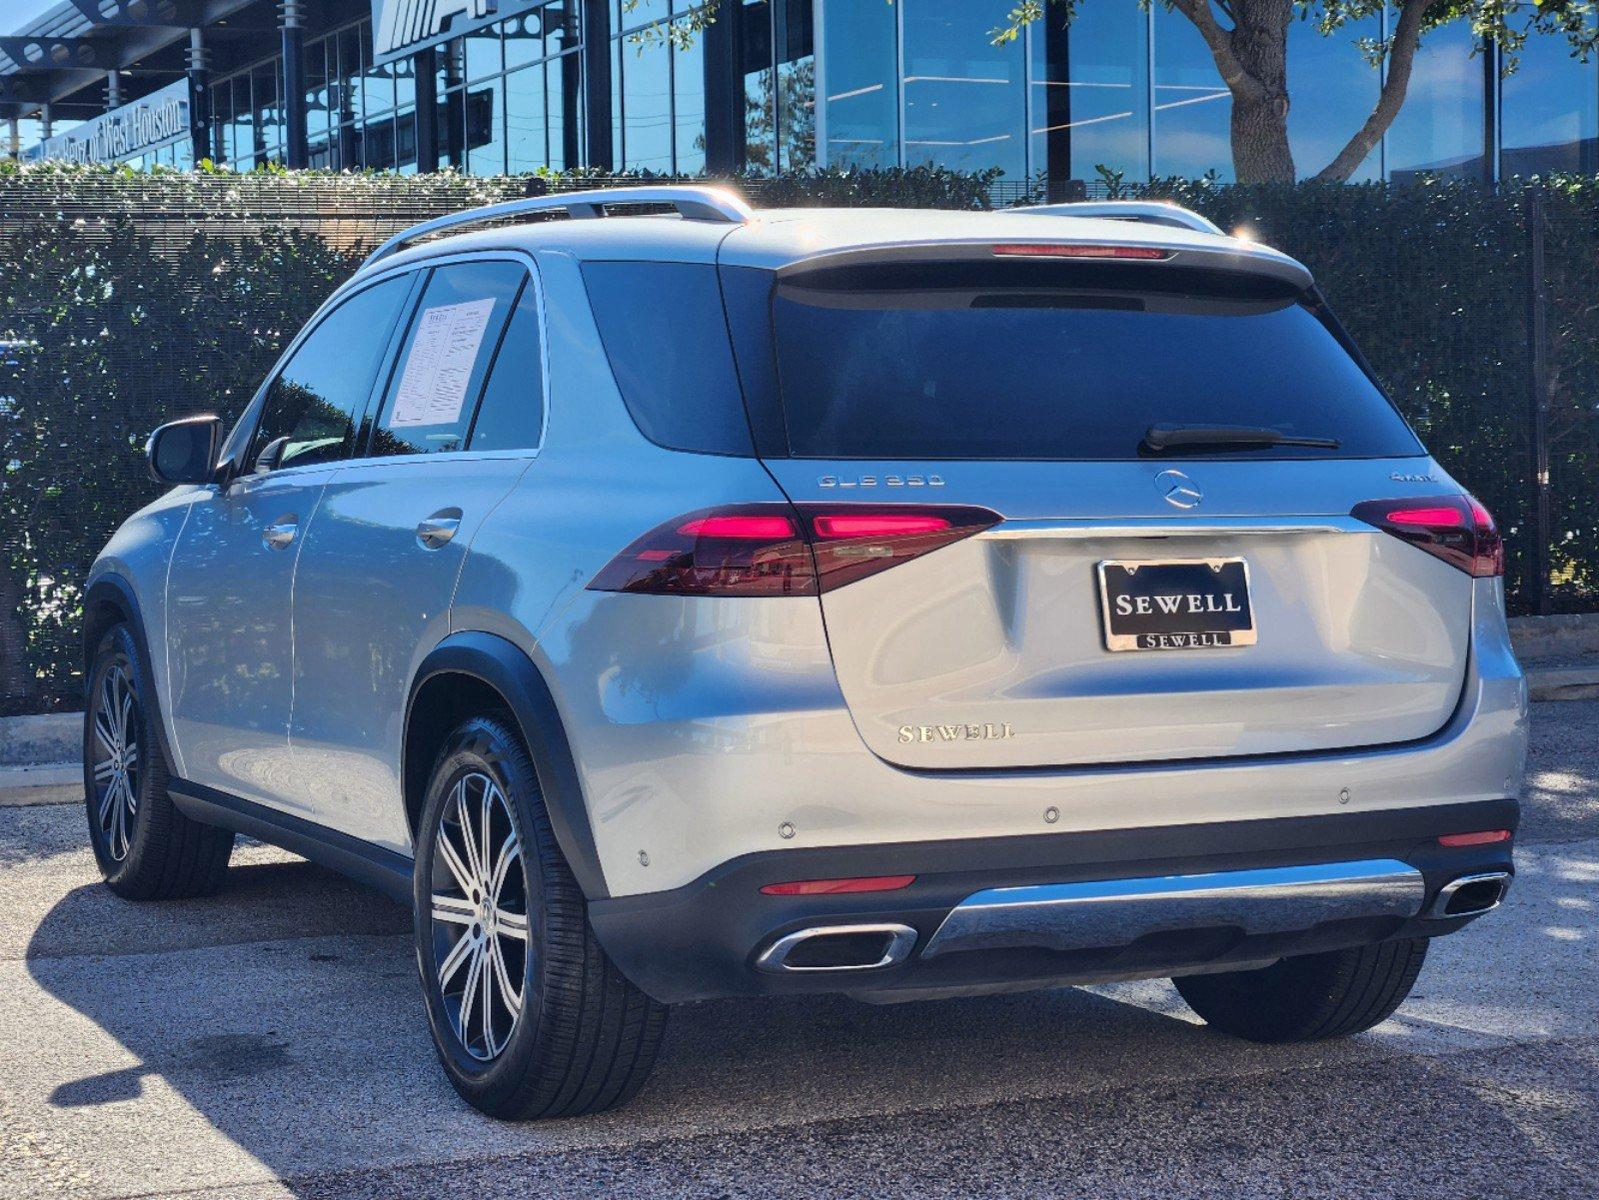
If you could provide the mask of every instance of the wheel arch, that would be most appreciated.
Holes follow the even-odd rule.
[[[129,627],[140,661],[141,674],[149,681],[153,694],[148,701],[156,710],[156,720],[150,723],[169,771],[177,772],[177,762],[170,746],[165,720],[165,707],[153,665],[141,606],[132,584],[120,574],[101,574],[89,585],[83,600],[83,628],[82,667],[85,707],[87,711],[94,653],[105,633],[119,622]]]
[[[551,690],[540,669],[519,646],[499,636],[477,631],[464,631],[450,635],[427,655],[414,676],[406,707],[401,760],[401,789],[414,845],[429,771],[444,736],[463,718],[481,712],[484,707],[503,709],[511,715],[530,752],[556,839],[586,899],[607,899],[608,894],[573,754]]]

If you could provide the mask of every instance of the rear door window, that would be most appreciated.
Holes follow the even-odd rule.
[[[522,265],[510,261],[472,261],[441,266],[432,271],[413,314],[374,425],[369,453],[374,456],[434,453],[464,449],[479,393],[527,273]]]
[[[1407,425],[1330,328],[1296,293],[1273,282],[1180,269],[1026,262],[863,267],[815,272],[779,281],[773,297],[773,323],[781,400],[790,452],[798,458],[1128,460],[1148,452],[1144,438],[1153,426],[1237,426],[1277,431],[1289,437],[1336,440],[1338,446],[1201,447],[1205,457],[1391,457],[1422,452]]]
[[[748,456],[754,451],[735,370],[716,269],[704,264],[594,261],[583,265],[584,278],[605,351],[622,397],[640,431],[655,444],[674,449]]]
[[[470,435],[469,448],[475,450],[535,449],[540,445],[544,416],[544,386],[538,300],[534,284],[530,281],[524,286],[493,361]]]

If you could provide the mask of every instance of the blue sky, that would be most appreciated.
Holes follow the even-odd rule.
[[[0,22],[4,33],[10,34],[30,23],[39,15],[56,6],[59,0],[0,0],[0,14],[4,15]]]

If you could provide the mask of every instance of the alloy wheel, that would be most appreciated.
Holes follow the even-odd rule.
[[[123,862],[128,854],[138,813],[142,766],[139,751],[142,722],[140,708],[126,664],[119,660],[109,667],[102,678],[95,704],[94,725],[93,778],[96,820],[108,854],[114,862]]]
[[[505,795],[493,779],[483,772],[469,772],[456,781],[445,804],[434,844],[430,875],[432,944],[437,982],[456,1036],[471,1058],[486,1062],[496,1058],[509,1041],[522,1011],[530,954],[528,906],[520,836]]]

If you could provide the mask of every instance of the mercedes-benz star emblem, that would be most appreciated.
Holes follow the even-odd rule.
[[[1191,509],[1197,507],[1203,499],[1203,493],[1195,483],[1187,475],[1180,471],[1168,469],[1160,472],[1155,478],[1154,482],[1167,502],[1180,509]]]

